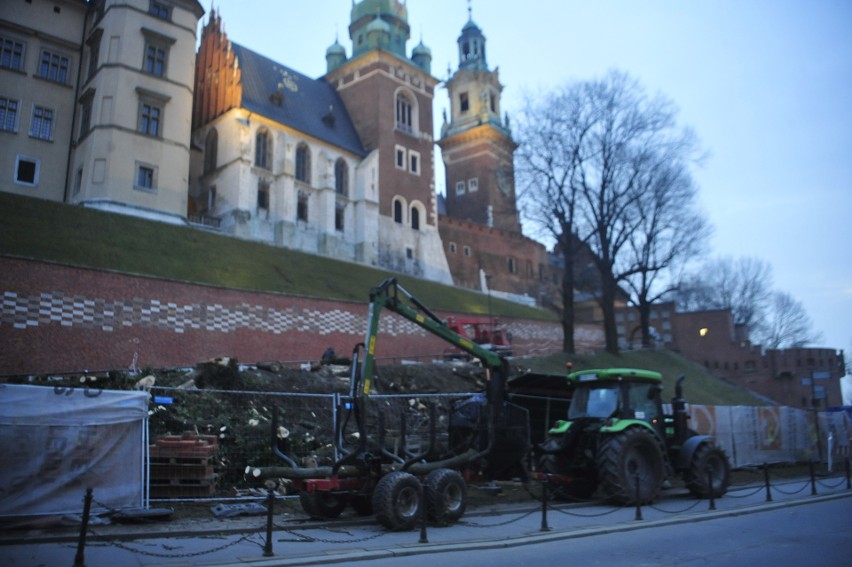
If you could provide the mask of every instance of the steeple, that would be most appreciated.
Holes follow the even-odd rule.
[[[406,51],[406,43],[410,36],[410,28],[408,22],[406,5],[398,0],[363,0],[359,2],[353,2],[351,13],[351,22],[349,28],[350,37],[353,42],[353,58],[376,49],[388,51],[402,58],[407,58]]]
[[[463,27],[462,32],[458,39],[459,57],[459,65],[460,69],[474,70],[487,70],[486,49],[486,39],[481,30],[474,22],[472,18],[472,9],[469,1],[468,12],[468,23]]]

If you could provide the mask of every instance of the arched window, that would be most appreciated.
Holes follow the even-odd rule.
[[[343,158],[338,158],[335,163],[335,190],[338,195],[348,195],[348,166]]]
[[[414,105],[409,95],[403,92],[397,93],[396,102],[396,122],[397,128],[407,132],[412,132],[414,128],[413,116],[414,114]]]
[[[393,205],[394,222],[401,224],[403,223],[403,205],[400,199],[395,199]]]
[[[415,230],[419,230],[420,226],[420,211],[418,207],[412,206],[410,213],[411,215],[411,227]]]
[[[310,172],[311,168],[310,157],[310,151],[308,147],[305,143],[302,143],[297,146],[296,152],[295,173],[296,179],[310,185]]]
[[[272,152],[272,139],[269,131],[265,129],[260,129],[256,135],[256,145],[255,166],[264,169],[271,170]]]
[[[218,131],[213,127],[208,133],[205,141],[204,160],[204,173],[208,173],[214,171],[217,166],[218,138]]]

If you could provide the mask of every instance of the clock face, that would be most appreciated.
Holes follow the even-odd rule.
[[[496,174],[497,185],[500,192],[507,196],[511,196],[513,182],[511,169],[506,166],[502,166],[497,169]]]

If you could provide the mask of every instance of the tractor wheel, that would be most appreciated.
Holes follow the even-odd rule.
[[[419,517],[421,502],[421,487],[417,478],[407,472],[395,471],[384,476],[379,480],[373,495],[373,506],[378,522],[386,528],[395,531],[411,530],[415,525]]]
[[[598,477],[605,496],[612,500],[623,504],[644,503],[653,501],[660,491],[665,475],[664,455],[656,435],[643,427],[632,427],[618,434],[604,436],[599,443],[597,455]]]
[[[331,519],[339,517],[342,512],[345,508],[348,500],[345,494],[330,492],[311,492],[301,491],[299,497],[303,510],[311,517],[317,519]]]
[[[711,494],[715,498],[723,496],[727,491],[729,483],[730,467],[727,456],[722,448],[710,443],[704,443],[697,448],[694,454],[689,468],[684,474],[684,479],[688,488],[693,495],[699,498],[710,498]]]
[[[429,517],[440,525],[449,525],[459,520],[464,514],[466,507],[466,484],[461,474],[456,470],[445,468],[433,470],[428,474],[424,481],[425,496]]]

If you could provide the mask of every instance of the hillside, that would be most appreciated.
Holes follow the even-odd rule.
[[[0,254],[45,260],[74,266],[94,268],[230,288],[348,301],[367,302],[369,290],[393,274],[374,268],[225,236],[199,229],[162,223],[0,192]],[[480,293],[398,275],[401,284],[432,309],[461,313],[488,314],[488,298]],[[545,320],[556,319],[552,313],[492,297],[491,310],[497,316]]]

